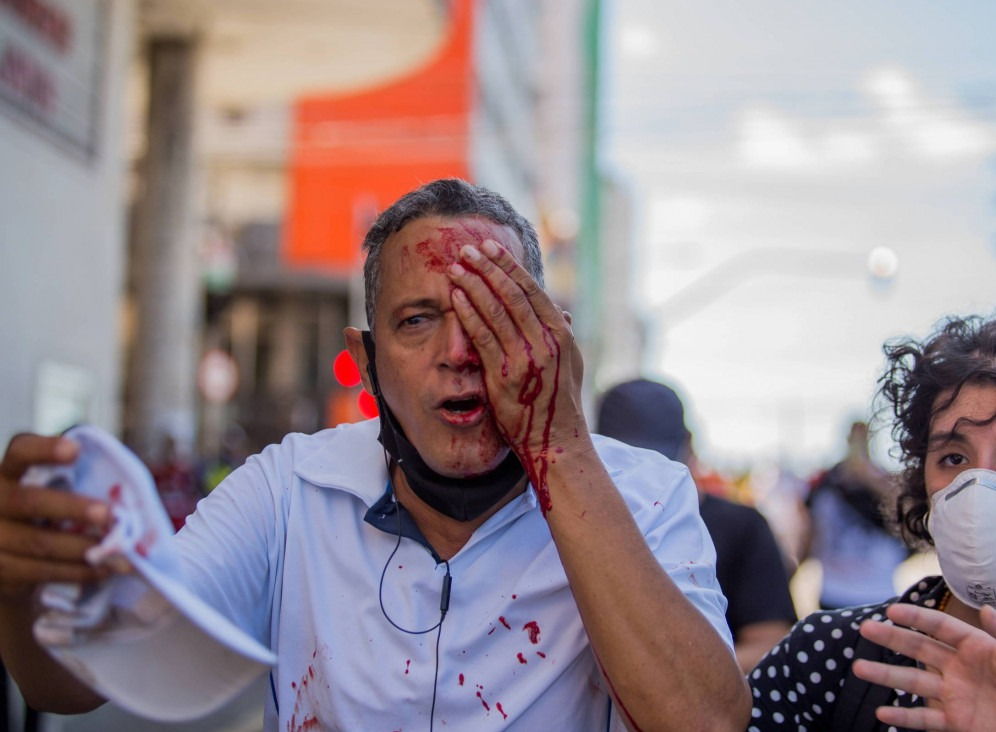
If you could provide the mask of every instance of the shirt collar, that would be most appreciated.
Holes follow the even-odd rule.
[[[317,449],[294,465],[294,474],[306,482],[320,487],[339,489],[355,495],[369,507],[380,499],[388,479],[386,453],[377,438],[380,426],[377,418],[360,423],[344,425],[317,434],[321,442]]]
[[[324,488],[343,490],[358,497],[369,509],[385,500],[390,493],[385,494],[384,487],[388,482],[386,454],[378,438],[380,427],[378,418],[363,422],[345,425],[316,434],[322,442],[316,450],[295,465],[294,473],[305,482]],[[472,541],[479,540],[493,531],[524,514],[538,509],[538,501],[531,483],[524,493],[514,499],[478,528]],[[396,533],[396,522],[389,532]],[[398,519],[392,515],[394,523]]]

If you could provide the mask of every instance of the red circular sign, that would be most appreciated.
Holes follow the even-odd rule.
[[[357,400],[358,407],[362,415],[367,418],[373,418],[378,416],[379,412],[375,398],[364,389],[359,393]]]
[[[333,363],[333,372],[336,379],[343,387],[350,388],[360,383],[361,379],[359,370],[357,365],[347,350],[342,350],[336,357]]]

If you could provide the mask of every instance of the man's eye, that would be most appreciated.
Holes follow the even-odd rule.
[[[426,321],[428,319],[423,315],[416,315],[403,319],[400,324],[404,327],[411,327],[416,326]]]

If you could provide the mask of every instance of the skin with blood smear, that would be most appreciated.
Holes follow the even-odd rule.
[[[460,287],[451,295],[467,332],[473,332],[481,349],[488,348],[484,369],[491,363],[497,366],[500,376],[486,373],[489,389],[501,389],[503,379],[511,379],[507,386],[514,385],[515,393],[505,395],[496,408],[496,424],[502,436],[515,451],[528,474],[545,517],[553,507],[547,476],[561,445],[553,444],[553,433],[563,366],[573,372],[576,351],[569,350],[566,365],[562,364],[561,335],[555,325],[540,318],[532,321],[528,314],[518,315],[522,304],[513,302],[513,289],[505,285],[498,291],[502,275],[491,276],[491,266],[496,265],[516,283],[521,274],[518,270],[514,275],[499,261],[508,255],[500,252],[488,256],[470,247],[461,250],[461,260],[450,269],[450,276]],[[615,690],[611,679],[603,667],[603,675],[611,689],[619,710],[626,718],[631,729],[640,729]],[[518,331],[523,337],[517,341],[504,318],[510,319],[517,329],[527,322],[532,332]],[[488,313],[500,307],[506,308],[501,321],[495,320],[495,327],[490,326]],[[475,271],[494,297],[482,292],[473,278]],[[521,409],[516,413],[506,401],[512,395]],[[580,435],[576,422],[572,429],[576,438]],[[487,339],[487,329],[492,331],[492,339]],[[493,345],[495,338],[500,346],[496,349]],[[491,262],[483,261],[483,256],[489,257]]]
[[[546,480],[548,468],[550,434],[555,413],[556,398],[559,388],[560,358],[560,349],[555,339],[550,337],[545,340],[552,356],[554,356],[556,365],[553,377],[553,390],[548,411],[543,417],[544,421],[542,445],[538,453],[525,446],[521,448],[526,458],[524,466],[536,491],[539,503],[544,515],[553,508],[552,502]],[[529,361],[529,375],[519,393],[519,403],[525,407],[526,417],[526,435],[531,434],[536,413],[535,402],[543,390],[543,369],[536,366],[531,349],[527,344],[527,350]]]
[[[453,285],[446,272],[462,246],[477,243],[486,237],[503,243],[519,253],[522,248],[512,229],[475,217],[447,218],[432,216],[411,221],[387,240],[381,260],[381,286],[376,317],[377,363],[381,390],[404,431],[429,467],[445,476],[458,478],[480,475],[496,468],[508,453],[508,444],[503,440],[488,408],[479,355],[465,335],[451,303]],[[452,409],[450,403],[470,396],[467,409]]]
[[[496,241],[521,262],[522,244],[511,229],[478,217],[461,217],[457,219],[428,217],[408,223],[388,241],[399,247],[400,257],[384,257],[382,275],[384,284],[378,309],[378,334],[385,331],[380,325],[381,313],[392,310],[391,298],[400,287],[420,294],[421,299],[433,299],[433,287],[425,287],[429,283],[438,284],[432,277],[439,275],[446,292],[452,294],[454,286],[445,274],[460,257],[460,248],[468,244],[481,245],[487,238]],[[537,493],[540,506],[544,514],[553,507],[546,481],[549,461],[550,438],[560,375],[560,346],[548,331],[544,336],[542,346],[554,360],[552,372],[538,365],[529,343],[524,344],[528,361],[526,378],[519,390],[518,400],[524,409],[524,433],[511,435],[495,424],[495,434],[479,433],[477,440],[477,461],[486,465],[478,474],[497,466],[503,444],[515,444],[512,440],[526,438],[537,428],[541,430],[542,442],[539,450],[518,444],[517,451]],[[392,398],[390,368],[383,368],[382,381],[387,401],[424,459],[437,471],[457,477],[475,474],[468,469],[468,431],[450,435],[448,455],[440,455],[442,465],[433,465],[433,444],[416,444],[423,433],[418,424],[406,424],[407,416],[402,397]],[[480,357],[469,343],[465,363],[459,368],[452,368],[448,375],[452,382],[451,390],[459,393],[464,386],[467,369],[481,369]],[[446,322],[453,305],[448,301],[434,305],[442,321],[441,329],[452,327]],[[403,307],[397,318],[421,317],[417,307]],[[539,410],[537,401],[544,392],[552,389],[551,400]],[[500,368],[502,378],[509,378],[512,366],[505,360]],[[386,325],[389,333],[395,324],[389,319]],[[419,327],[429,327],[419,320]],[[391,278],[391,269],[398,272]]]
[[[556,402],[560,384],[561,355],[559,343],[546,324],[541,322],[543,330],[542,347],[546,349],[546,356],[553,361],[552,375],[545,373],[548,369],[538,364],[533,344],[523,338],[521,345],[524,351],[526,372],[517,396],[518,403],[523,407],[524,418],[515,427],[515,434],[510,433],[510,425],[498,425],[502,435],[518,454],[531,480],[544,515],[552,508],[552,502],[546,480],[550,459],[550,441],[556,410]],[[545,379],[551,377],[549,398],[542,407],[537,408],[537,401],[544,393]],[[539,449],[530,446],[529,442],[534,430],[541,423],[541,441]],[[501,362],[500,373],[503,378],[507,378],[512,370],[506,355]],[[464,256],[456,265],[465,270],[476,271],[473,262]],[[487,279],[480,278],[504,306],[508,305]],[[477,316],[488,326],[487,308],[481,308]]]

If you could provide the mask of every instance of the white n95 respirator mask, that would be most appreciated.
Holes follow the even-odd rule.
[[[951,592],[961,601],[977,609],[987,605],[996,607],[996,471],[984,469],[971,469],[962,472],[949,485],[932,496],[927,527],[934,541],[942,574]]]

